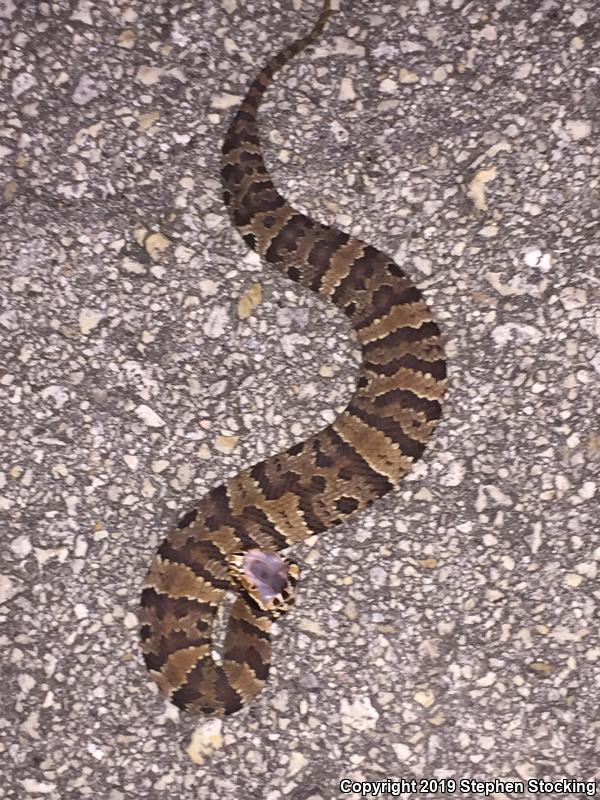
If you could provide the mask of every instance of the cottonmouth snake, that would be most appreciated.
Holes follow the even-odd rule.
[[[313,30],[284,49],[257,74],[227,132],[222,151],[222,176],[225,203],[245,243],[286,276],[333,302],[351,321],[362,347],[362,371],[349,405],[331,425],[302,442],[249,468],[212,490],[182,517],[160,546],[145,580],[140,620],[144,659],[152,676],[172,702],[185,711],[217,716],[237,711],[260,691],[268,675],[271,651],[269,634],[272,618],[291,605],[298,566],[275,553],[341,523],[393,489],[419,458],[440,416],[446,369],[439,331],[419,290],[396,263],[371,245],[314,220],[295,210],[276,190],[267,171],[258,137],[257,110],[266,87],[276,72],[320,35],[332,11],[327,0]],[[227,590],[237,591],[219,662],[212,657],[211,632],[219,605]]]

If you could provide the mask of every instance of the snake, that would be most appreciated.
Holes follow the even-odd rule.
[[[349,320],[359,342],[362,358],[356,388],[346,408],[328,426],[280,453],[268,457],[212,489],[179,518],[157,550],[144,581],[139,617],[142,654],[148,671],[166,697],[182,711],[214,717],[231,714],[247,706],[264,687],[271,666],[271,623],[293,606],[300,569],[297,562],[280,552],[345,522],[394,489],[420,457],[440,418],[446,383],[446,365],[441,333],[420,290],[393,259],[363,240],[319,222],[296,210],[277,190],[266,167],[259,137],[258,108],[272,77],[295,56],[315,42],[329,22],[332,9],[330,0],[324,0],[320,15],[310,32],[287,45],[258,72],[231,122],[223,142],[221,168],[224,202],[233,224],[248,247],[282,275],[332,302]],[[234,596],[220,653],[213,649],[213,631],[220,607],[232,592]]]

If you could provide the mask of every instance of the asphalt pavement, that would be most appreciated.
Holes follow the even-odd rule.
[[[264,146],[276,184],[297,207],[392,254],[417,281],[435,310],[447,346],[450,382],[444,417],[422,461],[404,483],[363,515],[293,551],[304,569],[297,605],[276,627],[269,685],[249,708],[221,722],[183,716],[159,695],[141,662],[136,619],[142,580],[155,548],[177,516],[221,480],[325,426],[347,402],[356,382],[358,350],[344,317],[260,263],[230,225],[220,195],[219,153],[229,120],[246,86],[269,55],[312,25],[319,4],[305,0],[109,0],[0,0],[0,399],[2,554],[0,558],[1,734],[2,790],[5,800],[145,799],[324,800],[359,797],[365,782],[436,779],[447,783],[380,784],[403,797],[584,797],[600,775],[599,505],[600,489],[600,9],[593,0],[440,0],[343,2],[321,42],[286,67],[269,90],[261,117]]]

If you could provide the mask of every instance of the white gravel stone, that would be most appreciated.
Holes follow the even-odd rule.
[[[223,306],[214,306],[209,313],[206,321],[203,327],[204,332],[209,338],[216,339],[222,337],[227,327],[229,321],[227,308]]]
[[[379,712],[373,707],[370,697],[362,695],[350,701],[342,699],[340,706],[340,712],[341,720],[343,725],[357,731],[363,731],[372,730],[376,728]]]
[[[89,612],[87,607],[83,604],[79,603],[72,608],[76,618],[80,620],[85,619],[89,616]]]
[[[0,19],[10,19],[13,15],[16,10],[16,6],[13,0],[0,0]]]
[[[134,410],[140,420],[150,427],[156,428],[164,426],[165,422],[155,411],[145,404],[141,404]]]
[[[345,77],[341,80],[339,93],[338,95],[340,100],[348,101],[356,99],[356,92],[351,78]]]
[[[236,95],[225,93],[224,94],[220,94],[211,98],[211,103],[212,107],[222,110],[226,110],[238,106],[242,99],[241,95]]]
[[[37,81],[34,75],[24,72],[15,77],[12,82],[12,96],[16,99],[37,85]]]
[[[6,574],[0,574],[0,604],[8,602],[22,591],[24,583],[13,576]]]
[[[10,548],[19,558],[25,558],[32,552],[32,547],[30,539],[25,534],[14,538],[10,543]]]
[[[585,290],[573,287],[567,287],[560,291],[560,299],[564,309],[568,311],[585,307],[587,303],[587,295]]]
[[[72,95],[72,99],[75,104],[81,106],[86,105],[99,97],[99,84],[93,77],[87,74],[82,74],[79,79]]]
[[[585,119],[574,119],[570,120],[567,120],[564,125],[564,129],[570,138],[575,141],[579,141],[588,138],[592,132],[592,125],[590,121]]]
[[[569,20],[574,26],[578,28],[585,24],[588,19],[588,15],[586,11],[583,7],[576,7],[574,11],[569,18]]]

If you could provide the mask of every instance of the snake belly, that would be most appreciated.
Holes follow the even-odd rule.
[[[279,551],[333,527],[362,511],[395,487],[419,458],[440,417],[447,370],[439,330],[419,290],[392,259],[369,244],[308,217],[293,208],[277,191],[265,166],[258,133],[257,110],[265,90],[275,73],[320,35],[330,15],[330,1],[326,1],[313,30],[275,55],[256,76],[229,128],[222,149],[222,178],[225,202],[233,222],[248,246],[290,279],[330,300],[351,320],[362,349],[361,374],[349,405],[329,426],[304,441],[245,470],[210,491],[181,519],[160,545],[145,580],[140,617],[142,648],[147,669],[169,699],[184,711],[215,716],[229,714],[243,707],[261,690],[267,678],[271,657],[270,634],[272,615],[259,607],[244,591],[239,592],[230,614],[220,660],[213,659],[210,631],[226,591],[236,590],[227,568],[230,555],[254,549]]]

